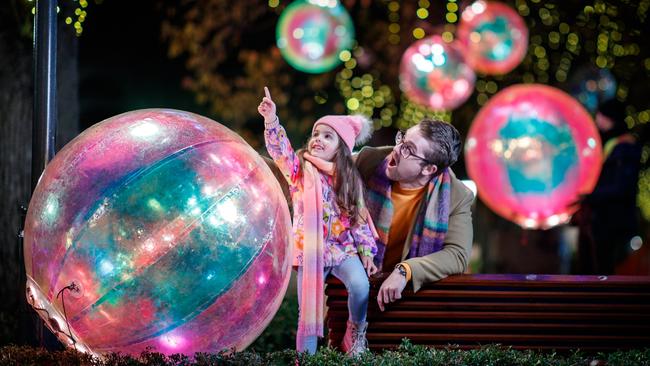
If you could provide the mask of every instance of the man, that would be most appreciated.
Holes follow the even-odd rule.
[[[579,273],[607,275],[615,274],[617,266],[622,264],[631,251],[629,241],[640,233],[637,215],[637,206],[638,180],[641,167],[642,146],[628,128],[625,121],[627,115],[624,104],[616,99],[612,99],[600,105],[595,117],[595,122],[601,137],[604,158],[599,178],[593,191],[582,199],[580,211],[574,215],[574,222],[579,223]]]
[[[416,293],[423,284],[437,281],[450,275],[465,272],[470,254],[473,234],[471,214],[471,206],[474,198],[472,192],[457,179],[449,167],[459,158],[461,142],[459,132],[450,124],[440,121],[426,119],[404,132],[398,132],[395,147],[365,147],[357,155],[356,164],[367,186],[367,205],[379,235],[378,253],[375,257],[375,264],[385,272],[392,269],[392,273],[381,285],[377,299],[379,307],[383,312],[385,305],[401,298],[402,292],[410,280]]]

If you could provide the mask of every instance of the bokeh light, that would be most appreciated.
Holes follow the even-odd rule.
[[[473,91],[475,79],[475,75],[471,68],[466,64],[455,42],[447,43],[438,35],[433,35],[417,41],[407,48],[402,57],[400,68],[400,87],[412,101],[436,110],[443,109],[454,109],[466,101]]]
[[[467,62],[476,71],[485,74],[506,74],[519,65],[525,56],[528,45],[528,29],[522,17],[513,9],[503,3],[479,0],[468,6],[462,13],[458,29],[458,40]]]
[[[282,13],[278,22],[276,30],[277,45],[283,57],[290,65],[298,70],[309,73],[321,73],[331,70],[341,62],[340,53],[352,48],[354,40],[354,27],[351,18],[345,8],[336,0],[295,0]]]
[[[604,69],[593,66],[584,66],[577,70],[571,78],[570,85],[570,94],[576,98],[593,116],[597,112],[598,105],[615,97],[616,93],[617,85],[616,81],[613,75],[608,69]]]
[[[65,345],[98,355],[116,351],[137,355],[148,347],[164,353],[218,352],[226,348],[243,349],[259,335],[277,311],[287,287],[290,267],[290,218],[287,204],[277,181],[260,156],[236,134],[210,119],[182,111],[158,109],[129,112],[110,118],[88,129],[63,148],[47,166],[32,197],[26,220],[24,245],[28,300],[47,325]]]
[[[479,112],[472,123],[465,146],[465,159],[469,175],[476,182],[480,198],[496,213],[526,228],[548,228],[568,221],[577,208],[580,196],[592,192],[598,178],[602,157],[601,144],[597,130],[588,112],[572,97],[558,89],[543,85],[533,84],[511,86],[496,94]]]

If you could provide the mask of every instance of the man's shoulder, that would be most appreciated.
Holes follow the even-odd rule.
[[[451,182],[450,186],[451,190],[451,203],[452,209],[457,206],[468,201],[471,203],[475,199],[474,194],[461,180],[457,178],[453,171],[450,169],[451,178]]]
[[[377,167],[386,157],[393,150],[393,146],[373,147],[365,146],[355,155],[355,163],[364,180],[367,181],[374,172],[376,171]]]
[[[374,158],[383,159],[392,151],[393,147],[391,146],[385,146],[377,147],[365,146],[358,152],[357,157],[359,159],[365,159]]]

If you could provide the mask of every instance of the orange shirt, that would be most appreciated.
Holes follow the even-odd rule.
[[[419,205],[427,188],[426,185],[420,188],[410,189],[402,188],[398,182],[393,182],[391,192],[391,201],[393,205],[393,215],[390,228],[389,235],[383,262],[383,270],[391,270],[397,264],[401,262],[403,251],[408,234],[417,216]]]

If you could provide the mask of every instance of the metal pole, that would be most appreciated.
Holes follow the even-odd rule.
[[[34,27],[34,101],[32,143],[32,170],[31,174],[32,192],[36,186],[41,175],[46,165],[53,157],[55,153],[55,141],[57,118],[56,86],[57,24],[57,0],[37,0]]]
[[[31,191],[33,192],[47,163],[55,156],[55,140],[57,120],[57,106],[56,93],[57,81],[56,74],[57,48],[57,0],[36,0],[36,12],[34,22],[34,50],[33,54],[34,62],[34,101],[32,135],[32,150]],[[46,330],[42,321],[32,311],[31,316],[34,322],[36,336],[41,346],[45,346],[50,349],[56,347],[56,338]],[[24,256],[21,230],[19,245],[19,260],[21,268],[21,286],[25,286],[26,279],[24,265]],[[29,320],[21,319],[21,325],[26,324]]]

